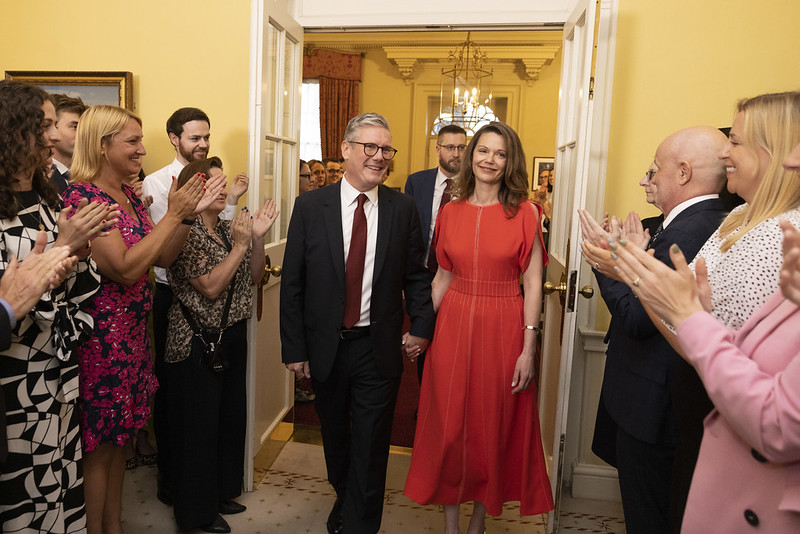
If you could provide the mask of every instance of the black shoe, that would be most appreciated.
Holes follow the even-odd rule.
[[[219,515],[217,515],[214,521],[207,525],[200,527],[201,531],[212,533],[230,533],[231,529],[228,523]]]
[[[337,498],[327,520],[327,530],[329,534],[340,534],[343,532],[342,509],[342,499]]]
[[[174,506],[174,496],[171,491],[165,488],[161,487],[157,489],[157,497],[159,501],[168,506]]]
[[[241,513],[246,510],[246,506],[240,504],[232,500],[220,500],[218,504],[218,513],[224,515],[231,515]]]

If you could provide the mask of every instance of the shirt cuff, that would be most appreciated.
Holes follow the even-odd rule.
[[[234,219],[236,213],[237,205],[231,205],[226,203],[225,207],[219,215],[220,219],[229,221]]]
[[[15,314],[11,306],[8,302],[3,299],[0,299],[0,302],[6,310],[8,315],[11,329],[15,328],[16,324],[16,319]]]

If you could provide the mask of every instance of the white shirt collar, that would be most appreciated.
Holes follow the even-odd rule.
[[[343,202],[343,206],[347,206],[353,203],[361,192],[356,189],[345,179],[346,172],[341,181],[341,197]],[[376,185],[375,187],[363,193],[367,196],[370,203],[377,205],[378,199],[378,188]]]
[[[63,174],[67,172],[69,169],[66,165],[57,160],[53,156],[52,160],[53,164],[59,172],[59,173]]]
[[[693,205],[706,200],[719,198],[719,194],[710,194],[708,195],[703,195],[692,198],[681,203],[674,207],[668,216],[666,216],[662,224],[663,228],[665,228],[683,211]]]

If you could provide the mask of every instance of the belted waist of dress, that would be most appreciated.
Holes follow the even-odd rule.
[[[449,289],[455,291],[467,294],[479,296],[506,297],[513,297],[521,294],[520,287],[520,283],[518,278],[500,281],[492,280],[470,279],[454,275],[450,282]]]

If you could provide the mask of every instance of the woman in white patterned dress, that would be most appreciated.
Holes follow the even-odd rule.
[[[18,322],[12,333],[12,346],[0,355],[0,381],[7,425],[8,456],[0,468],[0,523],[4,531],[61,533],[82,532],[85,527],[84,503],[81,470],[81,446],[76,405],[78,383],[77,362],[71,357],[75,345],[85,339],[93,327],[93,321],[82,309],[99,287],[99,277],[86,251],[88,240],[102,231],[104,220],[113,222],[116,212],[113,206],[94,204],[83,207],[68,221],[61,214],[61,200],[47,177],[54,145],[58,138],[55,111],[49,95],[39,88],[18,82],[0,81],[0,275],[13,255],[22,261],[33,248],[40,229],[46,233],[48,246],[66,245],[80,257],[75,269],[59,286],[45,293],[34,309]]]

